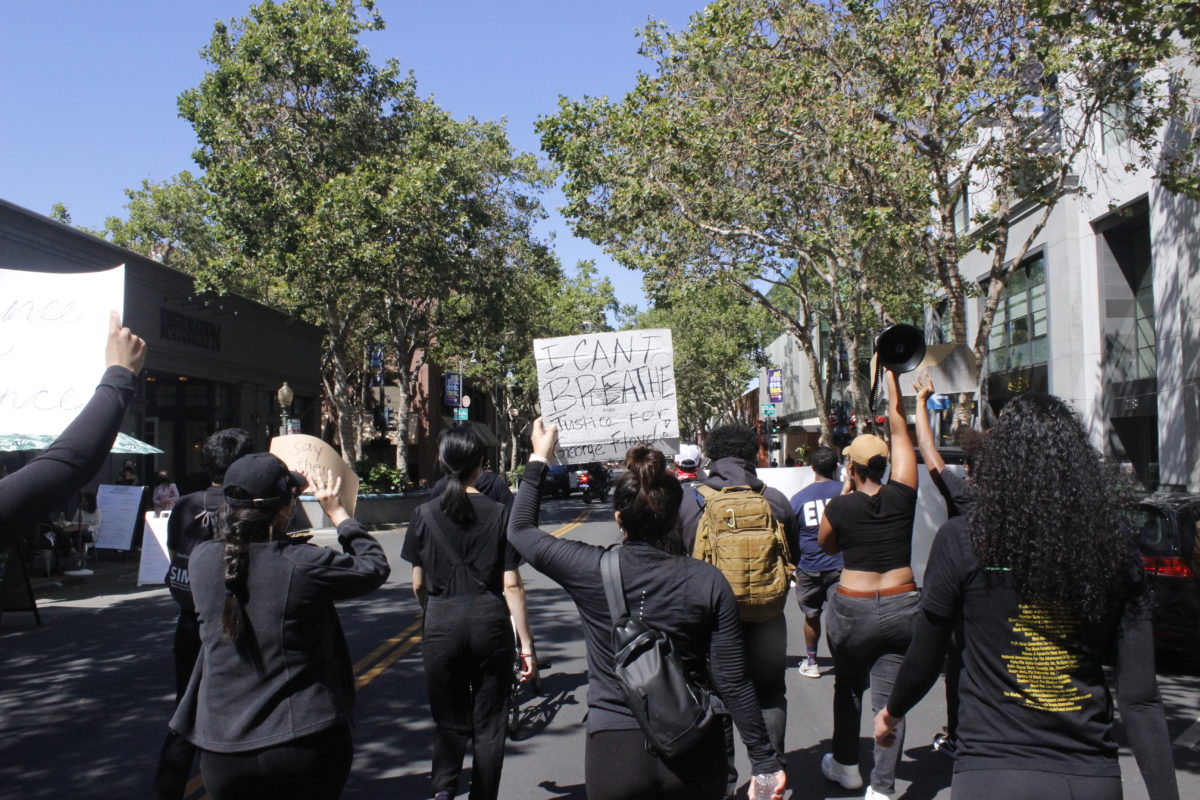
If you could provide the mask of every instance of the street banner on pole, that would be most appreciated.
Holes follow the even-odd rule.
[[[100,484],[97,489],[97,505],[101,515],[102,523],[95,542],[97,548],[121,550],[130,550],[138,517],[141,510],[142,497],[145,487],[120,485]]]
[[[671,330],[667,329],[630,330],[534,340],[534,354],[537,367],[541,413],[547,423],[559,426],[558,461],[568,464],[624,458],[627,449],[643,441],[671,455],[678,450],[679,437]]]
[[[350,515],[354,514],[359,484],[359,478],[349,467],[333,447],[317,437],[305,434],[292,434],[271,439],[269,451],[283,461],[290,470],[313,474],[318,470],[332,469],[334,477],[341,477],[342,481],[340,499],[344,507]]]
[[[98,272],[52,273],[0,268],[0,417],[4,433],[57,435],[62,432],[91,398],[105,367],[105,350],[110,310],[123,313],[124,287],[124,265]]]
[[[783,402],[783,370],[779,368],[772,368],[767,370],[767,390],[769,402],[773,404]]]

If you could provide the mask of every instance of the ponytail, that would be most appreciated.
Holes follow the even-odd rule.
[[[254,505],[236,508],[226,505],[223,510],[220,527],[216,539],[224,543],[224,583],[226,591],[222,617],[222,627],[225,638],[233,641],[239,653],[261,670],[261,654],[245,606],[248,596],[247,583],[250,555],[249,542],[268,538],[272,521],[283,500],[258,500]]]
[[[440,499],[440,507],[447,517],[460,526],[468,526],[476,520],[475,508],[467,495],[467,481],[483,461],[484,445],[478,434],[472,428],[456,427],[443,431],[439,444],[439,464],[447,480],[446,488]]]
[[[667,460],[663,453],[645,444],[640,444],[627,451],[626,462],[627,472],[618,480],[613,494],[614,510],[621,514],[621,526],[630,540],[645,542],[666,550],[670,535],[677,523],[679,506],[682,500],[682,489],[678,480],[667,472]]]

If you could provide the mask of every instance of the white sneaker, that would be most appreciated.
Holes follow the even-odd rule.
[[[873,789],[873,787],[868,786],[866,794],[864,796],[863,800],[891,800],[892,796]]]
[[[799,667],[799,672],[802,676],[810,678],[820,678],[821,676],[820,670],[816,661],[806,659]]]
[[[845,789],[853,790],[861,788],[863,784],[862,778],[858,770],[858,765],[844,765],[836,761],[832,753],[828,753],[823,756],[821,764],[822,775],[828,780],[837,783]]]

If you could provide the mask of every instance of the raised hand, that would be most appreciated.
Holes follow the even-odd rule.
[[[106,358],[106,366],[120,366],[130,370],[135,376],[140,373],[144,365],[147,349],[145,341],[131,332],[129,328],[122,326],[120,315],[115,310],[110,312],[110,322],[105,354]]]

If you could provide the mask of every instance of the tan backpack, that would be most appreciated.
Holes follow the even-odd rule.
[[[702,502],[702,513],[698,523],[692,555],[719,568],[729,583],[738,602],[741,619],[747,622],[762,622],[773,618],[783,611],[794,567],[782,523],[776,519],[763,492],[748,486],[731,486],[717,490],[699,483],[695,488]]]

